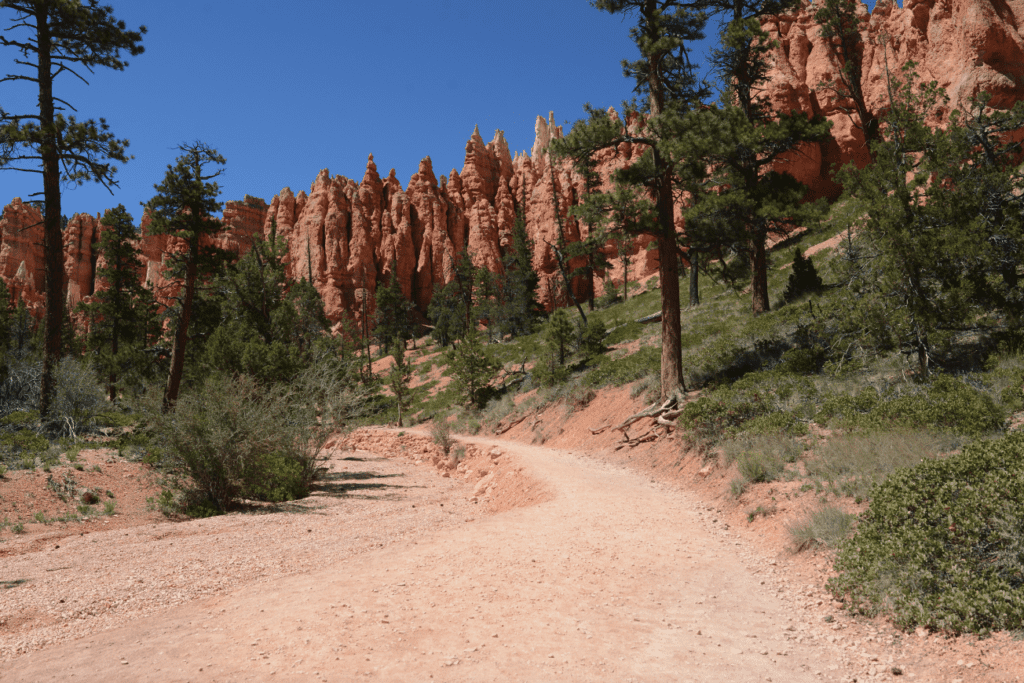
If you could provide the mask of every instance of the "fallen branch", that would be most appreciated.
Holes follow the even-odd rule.
[[[607,429],[608,429],[610,425],[606,424],[596,428],[588,428],[593,435],[597,435],[603,433]]]

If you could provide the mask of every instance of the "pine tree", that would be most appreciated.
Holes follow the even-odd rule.
[[[452,388],[470,407],[483,408],[489,394],[489,384],[494,378],[500,366],[495,362],[489,349],[483,344],[480,333],[471,329],[461,341],[453,346],[446,354],[446,362],[452,374]]]
[[[434,325],[431,335],[441,346],[448,346],[455,341],[463,338],[465,333],[474,324],[473,313],[474,293],[477,275],[468,252],[465,246],[456,259],[450,282],[444,285],[435,285],[433,296],[428,306],[428,317]]]
[[[220,191],[215,179],[223,170],[210,168],[226,164],[224,158],[206,144],[199,141],[178,146],[181,153],[174,166],[169,166],[163,182],[154,186],[158,193],[145,206],[151,217],[150,234],[172,236],[181,242],[183,249],[170,254],[167,272],[180,284],[178,303],[173,313],[173,343],[170,369],[163,401],[164,412],[170,411],[177,400],[183,373],[197,286],[202,279],[210,276],[220,269],[228,256],[223,250],[204,244],[203,237],[215,235],[223,230],[223,224],[213,215],[223,206],[217,201]]]
[[[222,292],[221,317],[207,344],[205,360],[211,370],[249,374],[262,383],[286,382],[292,379],[310,362],[327,335],[329,325],[319,293],[306,278],[290,282],[286,277],[287,243],[277,235],[276,221],[272,221],[270,234],[266,239],[259,235],[254,235],[249,251],[218,278],[218,289]]]
[[[876,161],[861,170],[848,165],[839,176],[848,194],[863,205],[865,214],[855,245],[861,254],[849,270],[846,285],[855,298],[857,317],[882,321],[875,333],[879,344],[894,343],[917,358],[919,377],[929,375],[934,349],[953,334],[1000,328],[1018,328],[1024,311],[1024,294],[1018,286],[1019,253],[1024,246],[1024,174],[1019,167],[1020,134],[1024,127],[1024,103],[1017,102],[1011,111],[991,111],[987,93],[971,101],[967,112],[951,111],[946,129],[933,129],[925,122],[946,105],[947,97],[935,81],[920,84],[911,62],[898,74],[887,74],[890,103],[873,150]]]
[[[815,17],[819,25],[819,35],[826,50],[831,51],[833,57],[840,67],[839,71],[829,79],[819,84],[819,89],[832,92],[837,101],[837,108],[848,116],[854,124],[862,130],[869,153],[872,145],[878,139],[879,121],[874,112],[868,107],[861,83],[863,75],[863,41],[860,33],[862,12],[866,9],[861,0],[819,0]]]
[[[394,359],[394,364],[387,376],[387,385],[394,396],[397,408],[397,427],[403,427],[403,413],[408,410],[411,402],[411,395],[409,386],[412,376],[412,365],[406,361],[404,344],[396,340],[392,345],[392,355]]]
[[[573,337],[573,326],[564,308],[559,308],[554,311],[549,319],[546,334],[546,341],[555,352],[560,365],[565,365],[568,349]]]
[[[804,295],[821,291],[823,287],[822,279],[818,274],[810,257],[804,257],[799,247],[794,252],[794,258],[791,271],[784,294],[784,301],[789,304]]]
[[[403,348],[407,340],[413,338],[413,327],[411,317],[413,305],[403,294],[397,274],[397,264],[393,259],[387,286],[382,288],[378,288],[376,292],[376,310],[374,316],[374,337],[377,341],[382,351],[388,349],[394,344],[401,344]]]
[[[108,210],[101,220],[100,237],[96,248],[102,264],[96,267],[96,278],[99,284],[93,298],[93,303],[80,305],[81,309],[91,318],[88,346],[96,354],[95,363],[101,375],[107,377],[109,397],[112,402],[117,396],[118,377],[124,368],[131,365],[135,352],[145,341],[147,324],[151,313],[141,278],[143,269],[140,250],[136,241],[138,236],[132,218],[123,205],[119,205],[114,209]]]
[[[0,8],[14,12],[7,27],[0,34],[0,45],[18,50],[22,58],[15,63],[27,68],[26,73],[6,75],[0,82],[27,81],[38,86],[38,112],[11,114],[0,109],[0,167],[39,173],[43,178],[44,220],[45,339],[39,413],[47,415],[53,396],[53,371],[60,357],[62,314],[65,305],[61,216],[61,183],[76,185],[96,181],[109,189],[117,184],[114,178],[117,169],[109,160],[125,163],[131,158],[125,152],[129,142],[115,138],[104,119],[79,121],[73,115],[66,118],[61,112],[72,106],[54,93],[54,81],[64,71],[88,83],[80,71],[103,67],[121,71],[128,65],[121,56],[122,51],[135,56],[145,51],[141,44],[144,26],[133,32],[112,16],[112,8],[99,5],[97,0],[2,0]],[[19,40],[18,29],[26,35]]]
[[[707,175],[696,185],[705,189],[694,194],[695,203],[685,213],[687,228],[701,243],[727,245],[749,263],[753,314],[769,311],[767,243],[770,239],[784,237],[799,225],[806,225],[821,214],[820,204],[802,204],[807,188],[787,172],[775,170],[777,160],[803,143],[823,141],[831,124],[820,116],[809,118],[803,113],[776,113],[762,92],[767,78],[773,46],[760,23],[761,18],[781,14],[797,6],[799,0],[706,0],[705,10],[724,13],[729,19],[722,30],[720,47],[714,51],[712,61],[723,85],[722,103],[687,113],[684,133],[679,139],[679,155],[690,160],[692,172]]]
[[[661,383],[663,399],[676,394],[683,386],[679,291],[678,248],[674,211],[676,190],[688,185],[687,169],[674,149],[674,140],[680,133],[681,116],[687,111],[700,106],[708,94],[708,88],[698,77],[695,65],[691,62],[688,44],[702,39],[707,16],[688,3],[671,0],[591,0],[592,7],[615,14],[633,14],[638,24],[629,31],[640,52],[640,60],[623,61],[623,74],[636,80],[635,91],[643,100],[627,107],[622,119],[614,119],[604,110],[587,106],[588,119],[576,122],[567,137],[552,142],[550,149],[555,157],[579,161],[623,142],[645,145],[648,149],[639,161],[615,174],[614,181],[645,190],[653,204],[652,220],[642,222],[644,233],[655,237],[659,256],[659,279],[661,283],[662,331]],[[583,198],[585,204],[601,193]]]

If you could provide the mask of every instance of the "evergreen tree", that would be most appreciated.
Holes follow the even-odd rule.
[[[972,101],[968,112],[951,112],[947,129],[931,129],[925,122],[946,104],[946,95],[935,82],[919,83],[912,62],[898,75],[888,74],[889,107],[873,149],[876,162],[860,170],[848,165],[840,176],[848,194],[863,204],[866,213],[856,243],[858,259],[850,265],[846,284],[855,296],[857,318],[872,320],[877,344],[894,343],[917,358],[919,376],[928,375],[935,347],[953,334],[1000,326],[1018,327],[1024,308],[1024,295],[1018,285],[1017,263],[1024,240],[1024,174],[1019,167],[1020,131],[1024,130],[1024,103],[1017,103],[1011,111],[990,111],[987,93]]]
[[[546,334],[546,341],[555,352],[560,365],[565,365],[568,349],[573,337],[573,326],[564,307],[554,310],[549,319]]]
[[[378,288],[376,292],[376,310],[374,316],[374,337],[377,341],[382,351],[388,350],[392,344],[401,344],[403,348],[407,340],[413,338],[413,327],[411,315],[414,306],[403,294],[397,275],[397,264],[393,259],[387,286],[382,288]]]
[[[662,333],[661,382],[663,399],[683,388],[679,292],[678,247],[674,213],[675,190],[688,184],[691,170],[673,150],[673,141],[681,132],[681,117],[686,111],[700,106],[709,91],[697,75],[687,45],[702,38],[707,15],[688,2],[639,0],[592,0],[593,7],[610,13],[635,15],[638,23],[629,33],[640,51],[640,59],[622,62],[624,75],[635,80],[635,92],[643,98],[624,112],[624,120],[614,119],[605,111],[587,106],[588,119],[576,122],[567,137],[551,142],[554,157],[581,160],[624,142],[645,145],[648,149],[639,161],[615,174],[615,180],[645,190],[652,199],[654,220],[643,224],[645,233],[655,237],[659,256],[659,279],[661,283]]]
[[[177,304],[172,313],[173,343],[169,373],[163,401],[164,412],[170,411],[177,399],[182,378],[197,287],[201,280],[213,275],[220,269],[228,256],[223,250],[204,244],[203,236],[213,236],[223,230],[223,224],[213,215],[223,206],[217,201],[220,191],[215,179],[222,173],[223,168],[211,169],[225,164],[224,158],[206,144],[199,141],[178,146],[181,153],[174,166],[169,166],[163,182],[154,186],[158,193],[145,206],[151,217],[151,235],[170,235],[180,241],[182,248],[170,254],[167,271],[180,286]]]
[[[396,340],[392,345],[392,355],[394,359],[394,364],[387,376],[387,385],[394,396],[397,408],[397,427],[403,427],[403,413],[408,410],[411,403],[410,383],[412,376],[412,365],[406,361],[404,344]]]
[[[863,41],[860,33],[862,12],[866,9],[861,0],[819,0],[815,15],[823,44],[841,68],[831,78],[819,84],[819,89],[830,91],[836,99],[837,108],[844,112],[863,132],[869,152],[872,145],[878,138],[879,120],[872,110],[868,107],[861,83],[863,75]]]
[[[101,260],[96,269],[96,278],[99,284],[93,298],[93,303],[81,305],[81,309],[91,318],[87,345],[95,354],[95,364],[99,373],[108,379],[108,391],[111,402],[116,399],[119,375],[138,361],[138,351],[146,343],[146,325],[151,323],[148,296],[141,279],[143,268],[140,251],[136,241],[138,236],[132,218],[122,204],[114,209],[108,210],[102,219],[97,251]]]
[[[822,279],[818,274],[810,257],[804,257],[801,251],[798,247],[794,252],[794,259],[792,265],[792,272],[789,277],[784,294],[785,303],[791,303],[802,296],[811,293],[819,292],[823,287]]]
[[[265,239],[259,235],[253,236],[250,250],[217,280],[223,301],[220,307],[221,317],[207,344],[206,361],[210,369],[247,374],[264,383],[289,381],[311,362],[330,327],[319,293],[308,280],[290,281],[285,276],[285,259],[288,254],[286,242],[277,235],[276,221],[272,221],[270,235]]]
[[[0,37],[0,45],[18,50],[22,58],[15,63],[27,68],[26,73],[6,75],[0,82],[29,81],[38,87],[38,111],[15,114],[0,111],[0,167],[40,173],[43,179],[44,221],[45,339],[39,413],[47,416],[53,397],[53,371],[60,357],[62,316],[65,305],[61,216],[61,183],[80,184],[97,181],[108,188],[116,186],[114,161],[128,162],[127,141],[115,138],[104,119],[80,121],[61,112],[72,107],[53,91],[55,78],[66,71],[88,84],[81,71],[104,67],[122,71],[127,65],[121,51],[135,56],[145,51],[140,42],[147,28],[131,31],[111,14],[113,9],[91,0],[1,0],[0,8],[14,13]]]
[[[512,230],[512,241],[508,252],[503,259],[504,275],[502,279],[505,304],[497,322],[502,335],[508,334],[514,337],[531,333],[541,312],[536,296],[539,279],[533,265],[533,242],[530,238],[527,231],[525,209],[525,182]]]
[[[778,159],[806,142],[818,142],[826,136],[831,124],[820,116],[809,119],[804,113],[775,113],[764,93],[773,45],[759,23],[763,17],[781,14],[796,7],[799,0],[707,0],[705,10],[725,13],[729,19],[721,33],[721,44],[711,58],[723,85],[722,103],[687,113],[684,135],[680,135],[678,155],[691,160],[691,172],[706,176],[693,186],[705,189],[694,194],[694,203],[685,213],[688,231],[701,243],[727,245],[749,262],[753,311],[755,315],[769,310],[767,243],[770,239],[785,237],[796,227],[816,219],[822,211],[820,205],[802,203],[807,188],[787,172],[776,170]]]
[[[448,346],[455,341],[463,338],[466,331],[474,325],[473,312],[474,292],[477,275],[468,252],[465,246],[455,261],[451,281],[444,285],[435,285],[434,293],[428,307],[428,317],[435,326],[431,336],[442,346]]]
[[[472,328],[461,341],[453,346],[446,354],[446,362],[452,374],[452,389],[470,406],[480,408],[484,407],[490,392],[489,384],[494,378],[500,366],[495,362],[489,349],[483,343],[480,334]]]

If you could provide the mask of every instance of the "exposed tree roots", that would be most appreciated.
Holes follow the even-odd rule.
[[[628,426],[644,418],[654,418],[661,424],[674,427],[676,423],[669,421],[675,419],[681,414],[683,405],[685,401],[682,391],[677,389],[662,403],[656,403],[633,415],[614,427],[615,430],[624,432]]]

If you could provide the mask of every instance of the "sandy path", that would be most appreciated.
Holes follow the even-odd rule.
[[[84,639],[26,655],[0,666],[3,681],[247,681],[370,680],[393,681],[811,681],[836,679],[831,650],[795,637],[802,632],[791,605],[769,593],[754,558],[745,558],[733,537],[707,529],[698,516],[696,499],[649,482],[635,473],[566,452],[496,440],[464,438],[479,444],[497,444],[552,490],[553,500],[438,531],[342,561],[327,569],[287,576],[223,596],[199,600]]]

